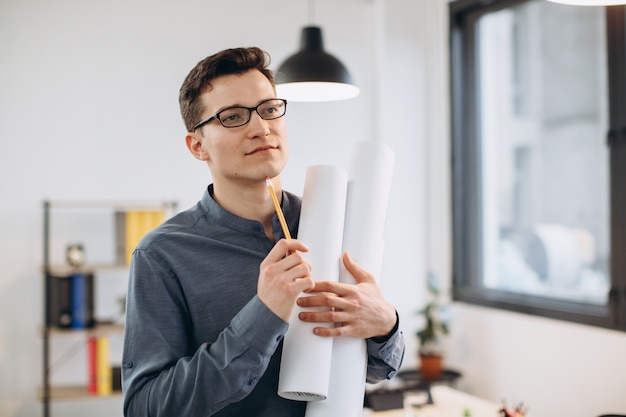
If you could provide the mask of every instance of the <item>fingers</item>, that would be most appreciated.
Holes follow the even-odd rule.
[[[294,292],[306,291],[312,289],[314,283],[311,277],[311,269],[310,265],[300,253],[305,252],[309,249],[301,242],[294,239],[281,239],[270,252],[262,262],[260,266],[261,272],[261,277],[275,277],[274,280],[278,279],[289,284]]]
[[[288,321],[295,304],[296,299],[302,292],[313,288],[314,282],[311,276],[311,266],[300,253],[309,250],[302,242],[294,239],[281,239],[261,263],[257,289],[257,295],[267,307],[284,321]]]
[[[344,325],[340,323],[340,324],[334,327],[315,327],[313,331],[315,335],[323,337],[330,337],[349,336],[353,332],[351,326],[347,325]]]
[[[298,312],[298,318],[305,322],[325,324],[323,327],[315,327],[313,330],[314,334],[324,337],[332,337],[344,335],[350,335],[353,329],[352,323],[355,319],[354,313],[357,309],[357,304],[350,298],[344,298],[331,293],[324,293],[304,297],[300,297],[297,301],[299,307],[312,309],[305,311]]]
[[[344,298],[343,296],[339,296],[336,292],[319,292],[319,284],[324,284],[326,283],[315,282],[312,291],[316,291],[313,294],[298,298],[297,302],[298,306],[306,308],[325,307],[329,309],[340,310],[345,310],[350,308],[354,303],[350,301],[352,298]],[[337,286],[331,285],[334,289]],[[307,293],[311,294],[311,290]],[[342,285],[341,283],[336,285]],[[337,283],[329,283],[333,284]]]
[[[344,252],[342,257],[344,265],[348,271],[355,279],[357,283],[364,282],[368,282],[375,283],[376,281],[372,274],[367,271],[354,262],[347,252]]]
[[[328,310],[320,312],[301,312],[298,314],[298,318],[303,321],[313,323],[326,323],[326,326],[316,327],[312,330],[314,334],[323,337],[334,337],[346,335],[351,335],[353,326],[343,322],[342,320],[351,318],[348,314],[334,308],[329,308]],[[328,324],[332,324],[329,328]]]
[[[276,260],[266,258],[261,265],[261,269],[266,276],[276,276],[283,275],[285,279],[290,280],[297,278],[309,277],[311,274],[310,264],[307,263],[299,252],[291,252]]]
[[[296,239],[280,239],[274,246],[270,252],[265,259],[264,262],[271,263],[279,261],[291,253],[298,251],[303,252],[308,252],[308,248],[305,244],[300,241]]]
[[[333,293],[340,296],[347,296],[351,294],[354,289],[353,284],[340,283],[332,281],[316,281],[315,286],[307,292],[324,293]],[[343,261],[346,268],[351,275],[355,277],[357,284],[362,283],[368,283],[377,284],[374,276],[354,262],[347,252],[344,252],[343,257]]]
[[[387,334],[395,324],[396,316],[394,307],[385,300],[373,276],[354,262],[347,253],[343,253],[343,261],[346,268],[356,280],[356,284],[350,284],[327,281],[317,281],[307,295],[297,299],[298,306],[306,310],[298,313],[298,318],[303,321],[313,323],[320,323],[319,327],[314,327],[314,334],[325,337],[350,336],[365,338]]]

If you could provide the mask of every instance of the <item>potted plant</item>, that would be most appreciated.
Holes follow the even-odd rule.
[[[440,376],[443,368],[443,355],[442,338],[449,333],[447,307],[442,304],[441,296],[441,292],[438,280],[434,273],[429,272],[427,282],[427,287],[429,294],[429,300],[425,307],[418,312],[424,318],[424,324],[416,333],[419,340],[419,348],[418,352],[420,361],[420,371],[424,379],[434,380]]]

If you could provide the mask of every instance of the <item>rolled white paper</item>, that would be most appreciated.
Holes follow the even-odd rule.
[[[355,146],[350,167],[343,241],[343,251],[348,252],[354,261],[372,274],[378,280],[382,263],[383,235],[395,156],[392,150],[383,144],[372,142],[358,142]],[[362,413],[367,363],[366,341],[362,339],[351,337],[339,337],[334,339],[332,353],[331,378],[329,394],[325,400],[307,404],[305,417],[360,417]],[[339,282],[355,284],[355,280],[342,264],[340,268]]]
[[[378,279],[382,262],[382,243],[384,239],[384,230],[394,162],[395,158],[393,151],[386,145],[370,141],[363,141],[356,144],[353,152],[351,164],[349,171],[349,179],[343,242],[343,251],[347,251],[358,264],[371,273]],[[344,268],[340,273],[339,282],[354,283],[354,279]]]
[[[298,238],[309,247],[309,251],[302,254],[311,265],[313,278],[317,281],[338,281],[341,259],[347,188],[347,174],[344,170],[328,165],[319,165],[307,168],[302,201]],[[315,323],[306,323],[299,320],[297,316],[302,309],[296,306],[289,322],[289,328],[284,338],[278,389],[278,395],[288,399],[304,401],[317,401],[327,397],[329,390],[332,347],[333,339],[313,335],[313,328],[320,325]]]
[[[325,400],[307,403],[305,417],[358,417],[362,415],[367,365],[367,353],[366,342],[362,339],[351,337],[338,337],[333,340],[329,395]]]

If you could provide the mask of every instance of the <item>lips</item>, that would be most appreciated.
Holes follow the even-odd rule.
[[[274,146],[266,145],[268,146],[261,146],[256,148],[250,152],[246,153],[246,155],[250,155],[261,152],[278,149],[278,147]]]

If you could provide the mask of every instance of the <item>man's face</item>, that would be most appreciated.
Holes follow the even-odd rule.
[[[252,111],[250,121],[241,127],[226,128],[216,119],[187,135],[187,145],[196,158],[207,161],[215,182],[223,181],[244,183],[263,181],[265,177],[273,178],[279,174],[285,166],[288,156],[288,145],[285,118],[263,120],[256,111]],[[275,92],[269,80],[257,70],[252,70],[242,74],[222,76],[211,82],[212,88],[199,97],[204,106],[204,110],[201,116],[201,120],[209,117],[226,108],[234,106],[255,107],[264,100],[275,98]]]

